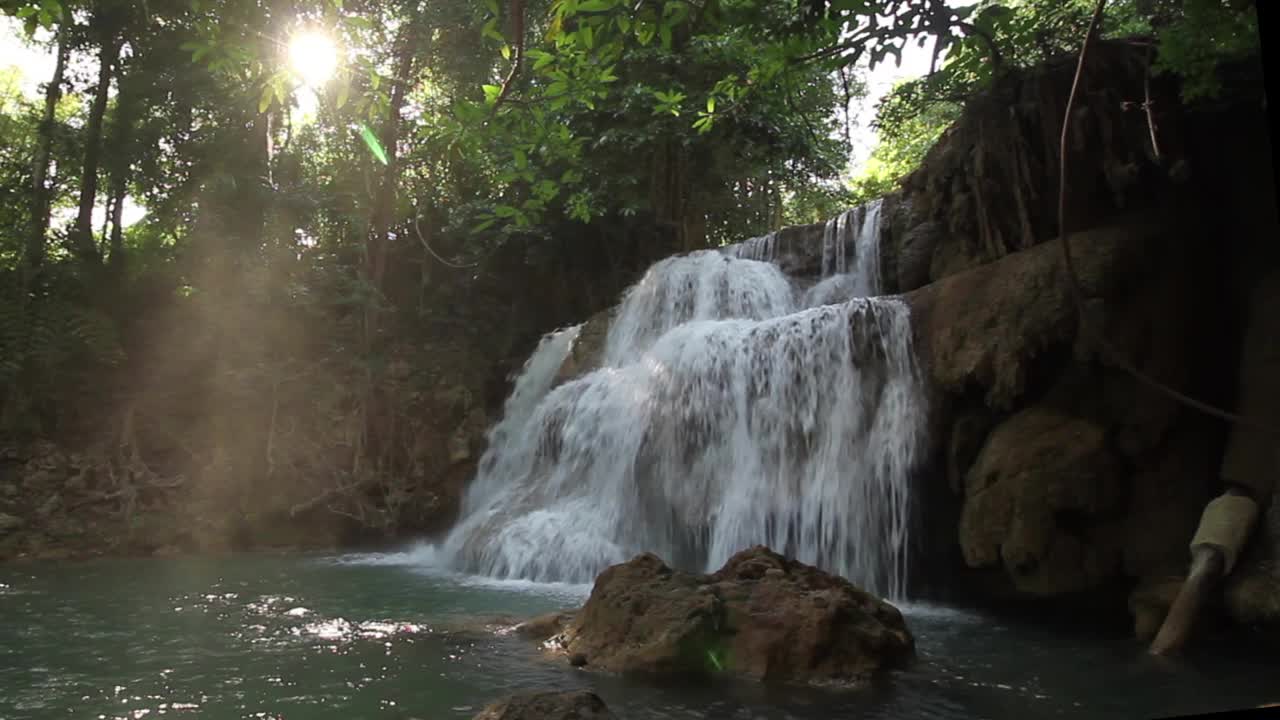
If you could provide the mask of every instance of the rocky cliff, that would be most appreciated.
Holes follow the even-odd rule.
[[[1150,79],[1153,115],[1141,111],[1146,68],[1142,49],[1121,41],[1100,44],[1086,67],[1069,141],[1066,209],[1083,308],[1076,307],[1057,238],[1058,142],[1075,59],[1070,57],[1006,81],[968,104],[963,116],[881,209],[881,286],[907,300],[932,391],[932,460],[918,478],[925,541],[918,564],[925,589],[956,589],[978,598],[1089,601],[1116,613],[1134,612],[1139,633],[1151,632],[1185,572],[1190,540],[1205,502],[1222,490],[1217,472],[1229,426],[1183,405],[1126,372],[1083,330],[1085,322],[1141,373],[1219,407],[1234,408],[1245,294],[1260,268],[1277,263],[1277,218],[1272,155],[1258,66],[1226,68],[1223,95],[1213,104],[1184,105],[1177,86],[1159,77]],[[1279,621],[1275,510],[1228,586],[1227,604],[1236,620],[1249,623]],[[783,228],[772,238],[772,259],[791,275],[817,277],[822,265],[823,225]],[[611,316],[603,311],[588,322],[560,377],[572,378],[593,367]]]

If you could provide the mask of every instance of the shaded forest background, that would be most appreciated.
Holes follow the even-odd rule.
[[[897,187],[957,116],[966,100],[1001,77],[1079,48],[1093,3],[1076,0],[987,0],[958,9],[940,1],[603,0],[394,2],[348,0],[0,1],[0,7],[58,59],[40,98],[24,97],[14,77],[0,79],[0,462],[19,470],[20,483],[0,475],[0,510],[30,532],[0,536],[0,555],[290,545],[323,545],[447,526],[517,367],[541,334],[601,310],[652,261],[671,253],[731,242],[791,224],[819,221]],[[1233,0],[1123,0],[1109,4],[1103,34],[1149,47],[1149,74],[1178,76],[1186,103],[1214,102],[1220,64],[1258,55],[1256,3]],[[866,166],[851,174],[848,108],[865,96],[865,67],[894,60],[908,42],[932,49],[931,74],[899,86],[877,106],[878,145]],[[303,32],[330,40],[337,64],[332,78],[309,79],[305,63],[290,62],[291,41]]]

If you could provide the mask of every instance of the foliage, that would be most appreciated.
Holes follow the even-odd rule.
[[[32,40],[67,61],[38,97],[24,97],[9,76],[0,81],[0,435],[52,433],[138,403],[177,395],[168,412],[192,406],[181,453],[201,461],[235,454],[237,478],[269,477],[283,457],[308,457],[307,476],[333,465],[334,482],[365,502],[409,475],[416,435],[407,410],[435,379],[395,377],[398,358],[459,315],[473,266],[501,251],[521,262],[559,235],[607,236],[615,228],[659,226],[689,248],[719,244],[793,223],[818,221],[889,189],[922,158],[969,94],[1009,70],[1076,48],[1090,4],[1084,0],[989,0],[958,9],[937,0],[481,0],[190,0],[141,4],[122,0],[0,0],[0,11],[21,21]],[[1257,48],[1252,5],[1198,0],[1115,0],[1106,20],[1109,35],[1155,32],[1159,49],[1154,70],[1185,76],[1187,98],[1212,94],[1215,64]],[[862,68],[898,59],[910,43],[931,49],[940,65],[928,78],[899,86],[878,108],[881,144],[851,186],[843,182],[849,148],[837,111],[864,96]],[[330,38],[336,48],[337,74],[315,88],[289,59],[289,40],[304,31]],[[332,428],[298,433],[292,455],[274,444],[298,426],[275,427],[281,397],[291,395],[295,415],[331,419]],[[335,390],[312,398],[288,385],[302,376]],[[134,204],[146,211],[140,222],[126,223],[124,209]]]
[[[852,182],[854,196],[861,202],[893,190],[899,180],[916,168],[931,144],[957,117],[966,98],[990,85],[1002,72],[1036,66],[1077,52],[1096,0],[983,0],[972,7],[971,22],[978,31],[955,43],[938,71],[928,76],[897,85],[878,105],[875,124],[879,131],[879,143],[861,173]],[[1258,55],[1257,15],[1253,4],[1215,0],[1116,0],[1108,4],[1103,24],[1103,37],[1125,38],[1155,35],[1153,74],[1171,73],[1181,78],[1183,99],[1189,102],[1216,95],[1221,85],[1216,72],[1223,63]]]

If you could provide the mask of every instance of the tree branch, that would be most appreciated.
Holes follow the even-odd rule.
[[[504,81],[489,114],[489,119],[493,118],[510,91],[521,70],[524,52],[524,37],[525,13],[524,0],[512,0],[512,10],[514,26],[514,56],[512,66],[508,75]]]

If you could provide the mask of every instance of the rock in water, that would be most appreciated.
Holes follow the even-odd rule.
[[[473,720],[615,720],[616,716],[610,712],[602,700],[591,691],[551,692],[519,694],[491,704],[483,709]]]
[[[568,654],[584,656],[589,667],[611,671],[679,675],[727,672],[769,682],[825,684],[847,684],[865,681],[874,672],[898,665],[914,656],[914,642],[898,609],[842,579],[759,546],[735,554],[721,570],[708,576],[675,571],[651,553],[605,569],[597,579],[587,603],[555,645]]]

